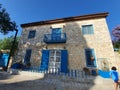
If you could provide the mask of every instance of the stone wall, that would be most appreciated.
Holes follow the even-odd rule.
[[[111,68],[112,65],[116,65],[116,61],[114,55],[113,47],[111,41],[108,29],[105,18],[103,18],[99,19],[85,20],[70,22],[62,23],[46,25],[37,26],[33,26],[25,28],[24,27],[22,33],[21,38],[19,44],[19,49],[17,54],[15,57],[14,61],[18,61],[22,60],[23,62],[27,47],[32,49],[32,53],[31,60],[33,66],[40,66],[41,60],[41,53],[42,49],[46,49],[46,47],[49,49],[62,49],[66,48],[68,50],[69,56],[68,61],[69,66],[67,66],[71,69],[81,69],[84,67],[86,67],[85,53],[84,50],[86,48],[94,48],[96,57],[96,59],[102,58],[106,58],[108,61]],[[67,36],[67,42],[62,44],[46,44],[43,42],[43,38],[44,34],[52,33],[51,32],[51,27],[53,28],[57,28],[61,27],[63,28],[62,32],[65,32]],[[93,24],[94,30],[94,34],[92,35],[82,35],[81,31],[82,25],[91,25],[89,24]],[[28,39],[28,34],[30,30],[34,30],[34,29],[36,30],[36,34],[35,38],[31,39]]]

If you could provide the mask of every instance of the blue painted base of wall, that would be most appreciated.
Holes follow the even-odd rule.
[[[110,71],[108,71],[98,70],[98,73],[101,77],[106,78],[110,78],[110,73],[109,75]]]

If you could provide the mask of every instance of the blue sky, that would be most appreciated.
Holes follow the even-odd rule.
[[[120,24],[120,0],[0,0],[0,2],[2,5],[2,7],[6,8],[6,10],[10,15],[11,19],[17,23],[19,31],[18,35],[20,36],[22,31],[20,24],[39,21],[45,20],[49,20],[59,18],[74,16],[76,16],[90,14],[102,12],[109,12],[109,16],[107,18],[108,27],[111,34],[111,30],[116,26]],[[12,33],[7,34],[9,35],[4,35],[0,34],[0,38],[9,37],[7,36],[13,35],[16,33],[14,32]]]

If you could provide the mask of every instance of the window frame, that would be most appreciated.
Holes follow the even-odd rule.
[[[32,55],[32,49],[26,49],[26,52],[24,57],[24,64],[27,64],[30,63],[31,60],[31,55]],[[27,60],[27,61],[25,61],[27,57],[29,58],[29,61]],[[30,52],[29,51],[30,51]],[[29,56],[29,57],[28,56]]]
[[[85,35],[93,35],[94,33],[94,28],[93,24],[90,24],[86,25],[82,25],[82,34]]]
[[[96,57],[94,48],[86,48],[84,49],[85,53],[86,65],[88,67],[97,67],[96,62]],[[89,50],[92,55],[91,54],[89,58],[87,55],[86,54],[87,50],[88,52]],[[94,58],[94,61],[88,62],[91,60],[91,58],[90,60],[91,56],[95,57]],[[89,65],[89,63],[93,64],[94,65]],[[87,60],[89,59],[89,61]]]
[[[49,54],[49,65],[48,65],[49,67],[48,68],[50,71],[51,69],[59,70],[61,68],[61,50],[57,50],[56,48],[55,50],[50,50],[50,54]],[[57,58],[59,58],[60,59],[59,62],[57,62]],[[57,55],[57,52],[59,52],[60,53],[60,55]],[[53,60],[50,59],[53,58]],[[53,66],[52,64],[54,64]],[[58,64],[59,64],[59,67]],[[52,53],[52,52],[54,52]],[[52,54],[54,54],[52,55]]]
[[[52,40],[61,39],[62,35],[62,28],[52,28],[51,33],[51,38]],[[57,31],[57,30],[61,30],[59,31]],[[54,30],[55,30],[56,30],[55,32]]]
[[[28,34],[28,39],[30,39],[35,38],[36,34],[36,30],[30,30]],[[34,34],[33,35],[33,33],[34,33]]]
[[[52,29],[51,34],[56,34],[58,33],[53,33],[53,30],[60,29],[61,29],[60,31],[61,32],[57,34],[61,34],[62,33],[62,29],[62,28],[52,28],[51,31]]]

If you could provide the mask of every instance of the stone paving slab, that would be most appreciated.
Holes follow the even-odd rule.
[[[100,77],[95,77],[92,81],[92,78],[87,79],[83,79],[69,78],[70,77],[65,78],[64,76],[57,77],[59,76],[49,75],[37,74],[33,73],[33,74],[25,72],[22,72],[17,75],[11,75],[10,73],[4,72],[0,72],[0,90],[114,90],[113,85],[111,81],[112,80],[107,79],[103,79]]]

